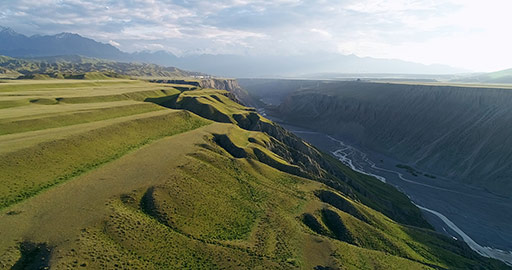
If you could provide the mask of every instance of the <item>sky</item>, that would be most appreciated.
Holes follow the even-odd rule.
[[[427,64],[444,64],[475,71],[495,71],[512,67],[512,37],[510,27],[512,23],[512,0],[348,0],[221,0],[217,1],[199,0],[1,0],[0,5],[0,25],[10,27],[16,31],[27,35],[72,32],[113,45],[124,51],[131,52],[145,50],[165,50],[178,55],[203,54],[282,55],[298,55],[325,53],[354,54],[362,57],[393,58]]]

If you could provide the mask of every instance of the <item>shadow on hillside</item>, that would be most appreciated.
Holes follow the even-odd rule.
[[[170,108],[175,108],[176,106],[176,101],[178,98],[180,94],[180,93],[172,95],[162,97],[152,98],[148,98],[144,99],[144,102],[148,102],[153,103],[159,105],[163,107]]]
[[[21,256],[19,260],[15,264],[12,268],[13,270],[30,269],[49,269],[49,261],[52,250],[46,243],[38,243],[38,244],[26,241],[21,243],[19,249],[20,247]]]

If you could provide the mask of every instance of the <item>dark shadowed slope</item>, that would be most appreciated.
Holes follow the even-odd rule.
[[[277,110],[278,114],[289,122],[340,136],[369,149],[386,154],[420,169],[474,185],[508,197],[512,196],[512,133],[510,129],[512,122],[512,90],[487,88],[357,82],[337,82],[323,84],[313,89],[295,92],[287,97]]]

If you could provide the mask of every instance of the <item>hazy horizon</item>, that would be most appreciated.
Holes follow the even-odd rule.
[[[316,54],[338,54],[402,60],[426,64],[442,64],[477,72],[487,72],[511,68],[512,56],[509,52],[512,42],[512,38],[507,35],[508,12],[512,4],[505,1],[493,0],[484,2],[478,1],[449,0],[443,1],[415,0],[411,1],[401,0],[328,1],[324,0],[313,1],[291,0],[267,1],[226,0],[213,2],[199,0],[195,1],[173,1],[141,0],[128,1],[40,0],[29,0],[15,1],[9,0],[0,3],[0,25],[11,27],[16,31],[27,35],[72,32],[112,45],[126,52],[165,50],[177,55],[204,54],[227,54],[257,56],[300,56]]]

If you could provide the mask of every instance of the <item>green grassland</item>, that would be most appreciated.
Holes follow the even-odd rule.
[[[140,77],[179,78],[195,76],[204,74],[197,72],[193,72],[182,70],[172,67],[165,67],[153,64],[116,62],[102,59],[91,58],[80,56],[64,56],[46,57],[30,59],[18,59],[0,55],[0,78],[13,79],[30,79],[39,80],[62,79],[107,80],[134,77]]]
[[[208,89],[181,91],[170,85],[125,80],[83,81],[52,80],[52,83],[27,81],[10,83],[13,88],[0,84],[0,104],[11,104],[0,109],[0,268],[5,269],[172,269],[507,269],[503,263],[478,256],[463,243],[435,233],[403,194],[373,178],[356,173],[248,108],[234,101],[230,92]]]

